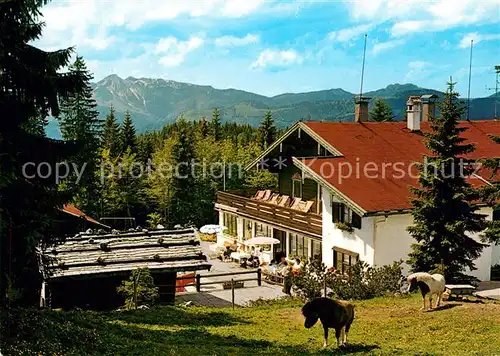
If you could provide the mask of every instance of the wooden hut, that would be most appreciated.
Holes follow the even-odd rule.
[[[133,268],[149,268],[159,290],[161,303],[172,304],[175,300],[176,272],[207,270],[211,267],[201,249],[199,239],[194,229],[166,230],[141,230],[120,233],[104,234],[80,233],[61,244],[40,250],[41,268],[44,279],[41,295],[41,304],[48,307],[68,309],[76,307],[102,310],[116,308],[124,304],[123,297],[118,294],[116,290],[123,280],[128,279]]]

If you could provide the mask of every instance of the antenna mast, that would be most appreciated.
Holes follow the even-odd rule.
[[[362,65],[361,81],[360,92],[360,96],[359,94],[360,99],[361,99],[363,91],[364,70],[365,64],[366,47],[367,39],[367,34],[365,34],[364,43],[364,47]]]
[[[469,73],[468,91],[468,95],[467,114],[467,121],[470,121],[470,95],[471,77],[472,58],[473,40],[474,39],[471,39],[470,50],[470,54]]]

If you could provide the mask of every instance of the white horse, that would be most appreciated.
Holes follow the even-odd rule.
[[[432,299],[435,294],[437,298],[436,308],[440,306],[441,299],[443,294],[445,290],[445,279],[443,275],[439,274],[431,274],[424,272],[418,272],[414,273],[407,277],[408,287],[408,292],[415,290],[418,286],[421,292],[423,300],[423,304],[421,310],[426,310],[426,295],[429,295],[429,309],[432,309]]]

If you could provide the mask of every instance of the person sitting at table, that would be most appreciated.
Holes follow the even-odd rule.
[[[237,241],[235,238],[233,242],[230,246],[231,247],[229,247],[232,252],[237,252],[239,248],[238,247]]]
[[[292,268],[292,272],[295,276],[299,274],[300,274],[301,270],[302,267],[301,262],[299,258],[295,258],[294,264],[293,264]]]

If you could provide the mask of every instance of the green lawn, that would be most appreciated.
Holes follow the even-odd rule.
[[[29,318],[45,324],[36,328],[30,344],[47,345],[71,345],[72,350],[63,354],[130,355],[252,355],[259,354],[282,355],[325,354],[338,353],[333,332],[328,350],[322,350],[322,329],[319,323],[310,330],[305,329],[300,311],[301,304],[296,302],[282,302],[258,307],[230,309],[161,307],[142,311],[102,313],[88,312],[45,312]],[[482,304],[466,302],[449,302],[444,309],[430,312],[418,311],[421,305],[419,296],[408,298],[387,298],[358,302],[356,308],[357,315],[350,332],[350,345],[341,353],[357,355],[435,355],[500,355],[500,304]],[[21,332],[16,340],[24,337]]]

